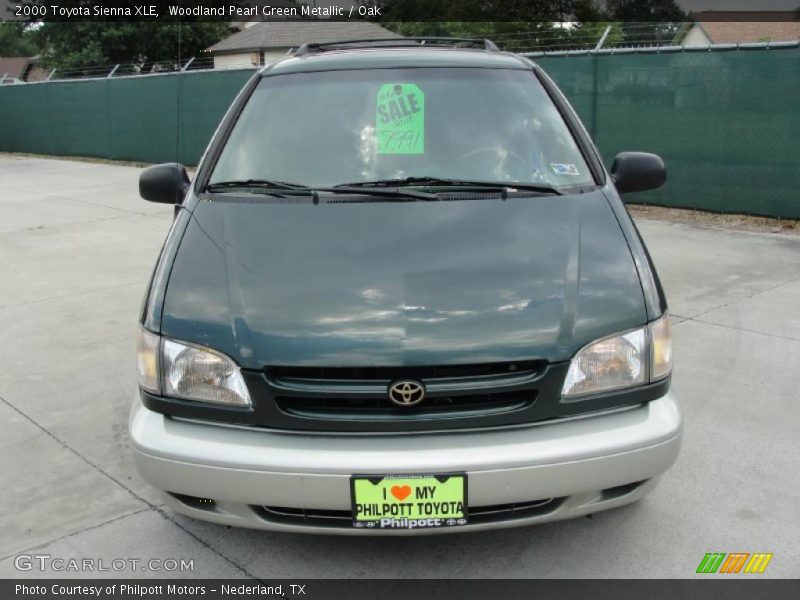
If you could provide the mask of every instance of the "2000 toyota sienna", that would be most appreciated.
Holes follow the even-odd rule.
[[[257,73],[236,98],[211,141],[192,183],[180,164],[155,165],[141,174],[140,193],[146,200],[176,204],[176,217],[157,263],[141,313],[138,346],[138,389],[129,426],[138,470],[179,513],[224,524],[283,531],[376,534],[447,532],[514,526],[583,515],[633,502],[648,493],[677,457],[683,425],[671,382],[671,338],[665,298],[650,256],[618,194],[660,187],[666,178],[663,162],[655,155],[628,151],[617,156],[609,172],[566,99],[538,65],[484,41],[408,39],[369,43],[308,44]]]

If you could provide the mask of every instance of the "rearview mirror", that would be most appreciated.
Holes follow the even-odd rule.
[[[666,181],[666,169],[663,161],[658,155],[641,152],[622,152],[616,156],[611,168],[611,175],[618,193],[624,193],[637,192],[656,189],[662,186]]]
[[[177,163],[166,163],[148,167],[141,173],[139,181],[139,192],[141,197],[146,200],[159,203],[177,204],[181,203],[189,185],[189,178],[185,167]]]

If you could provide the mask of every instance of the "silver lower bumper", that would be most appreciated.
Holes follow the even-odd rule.
[[[264,506],[342,511],[350,509],[350,474],[467,472],[469,507],[501,505],[551,498],[563,499],[543,514],[434,530],[380,530],[382,534],[450,532],[503,527],[579,516],[632,502],[644,496],[677,458],[683,423],[673,389],[661,398],[636,408],[575,419],[504,430],[404,435],[325,435],[276,432],[175,420],[146,409],[137,397],[131,414],[130,429],[137,468],[145,480],[162,491],[215,500],[209,507],[196,506],[167,495],[167,503],[178,512],[217,523],[274,530],[375,535],[379,530],[365,531],[344,526],[322,526],[272,519],[258,508]]]

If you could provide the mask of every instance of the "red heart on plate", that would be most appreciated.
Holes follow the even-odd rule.
[[[397,499],[401,501],[405,500],[411,493],[411,487],[407,485],[402,486],[392,486],[391,490],[391,494]]]

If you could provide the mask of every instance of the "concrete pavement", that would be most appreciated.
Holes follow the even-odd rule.
[[[195,559],[193,572],[145,572],[128,568],[99,576],[268,577],[692,577],[705,552],[774,552],[765,577],[800,577],[800,484],[798,374],[800,360],[800,237],[735,232],[650,221],[638,223],[659,269],[674,314],[675,380],[682,397],[687,430],[682,455],[654,493],[639,504],[577,520],[496,532],[402,539],[298,536],[232,529],[172,515],[133,470],[126,433],[129,404],[135,388],[133,342],[141,296],[171,220],[172,208],[146,203],[137,195],[138,168],[56,160],[0,157],[0,503],[0,577],[43,576],[38,570],[17,571],[14,558],[21,554],[71,558]],[[44,576],[92,574],[48,572]]]

